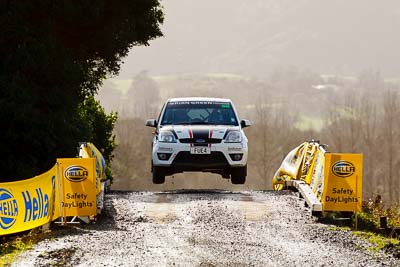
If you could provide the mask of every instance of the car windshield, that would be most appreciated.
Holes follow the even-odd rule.
[[[169,102],[166,107],[161,123],[161,125],[203,125],[201,124],[210,125],[232,125],[237,126],[238,122],[234,111],[231,103],[227,102],[199,101],[177,101],[175,102]]]

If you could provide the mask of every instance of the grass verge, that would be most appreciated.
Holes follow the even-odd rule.
[[[398,259],[400,255],[400,240],[394,238],[386,237],[382,235],[376,233],[363,231],[354,231],[353,234],[362,238],[366,240],[372,245],[369,249],[370,250],[374,252],[384,251],[387,252],[394,251],[392,252],[397,251],[397,255],[395,255]]]
[[[34,244],[35,244],[44,239],[50,235],[50,231],[43,233],[38,233],[37,230],[33,230],[26,235],[14,237],[10,237],[7,239],[3,239],[0,244],[0,266],[10,266],[15,260],[18,255],[23,252],[32,248]]]

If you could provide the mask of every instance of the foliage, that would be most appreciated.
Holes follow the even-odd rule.
[[[358,228],[360,229],[372,231],[376,231],[379,227],[379,220],[376,220],[372,214],[364,211],[363,211],[358,214]]]
[[[386,208],[379,194],[375,198],[364,201],[362,207],[362,211],[358,215],[358,225],[360,229],[364,229],[374,231],[378,231],[380,226],[380,217],[384,216],[387,217],[388,223],[388,227],[400,227],[400,211],[398,204],[387,207]]]
[[[90,107],[89,100],[96,92],[106,75],[118,73],[122,58],[127,55],[130,48],[137,45],[148,45],[148,41],[162,35],[158,25],[163,22],[162,9],[158,0],[121,0],[117,1],[103,0],[69,1],[65,0],[55,1],[48,0],[38,1],[16,1],[7,0],[0,2],[0,22],[2,26],[0,33],[0,119],[2,123],[0,145],[2,156],[0,167],[2,171],[1,181],[12,180],[31,177],[50,168],[58,157],[75,157],[77,143],[84,138],[100,143],[99,148],[103,148],[108,161],[112,158],[113,139],[108,145],[108,125],[112,125],[116,115],[105,116],[98,113],[90,122],[85,122],[91,115],[84,110]],[[101,129],[106,129],[105,134],[97,131]],[[87,129],[94,136],[88,136]]]
[[[362,210],[359,214],[359,225],[361,229],[365,229],[374,231],[377,230],[380,226],[380,217],[383,216],[383,204],[381,199],[379,195],[374,199],[370,199],[367,201],[363,201],[362,206]]]
[[[394,227],[400,227],[400,204],[396,204],[388,208],[384,211],[384,216],[387,216],[388,218],[388,225]]]

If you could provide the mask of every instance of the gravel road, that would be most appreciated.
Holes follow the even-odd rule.
[[[349,231],[337,231],[326,225],[318,223],[304,206],[304,202],[291,192],[237,192],[215,191],[180,191],[155,193],[141,192],[113,192],[105,197],[108,208],[106,214],[95,224],[57,229],[54,238],[44,240],[18,258],[13,266],[400,266],[400,261],[389,255],[368,250],[370,245],[356,237]]]

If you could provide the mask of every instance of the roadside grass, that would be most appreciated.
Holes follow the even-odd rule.
[[[9,266],[21,252],[28,250],[32,248],[33,242],[32,240],[24,240],[24,238],[18,238],[14,240],[0,245],[0,266]]]
[[[368,249],[374,252],[378,252],[385,249],[394,247],[395,248],[400,249],[400,240],[395,238],[385,236],[379,233],[372,232],[367,230],[354,230],[347,226],[339,226],[331,225],[327,228],[329,232],[330,231],[352,231],[352,234],[361,238],[367,241],[373,246]]]
[[[357,229],[354,229],[355,223],[355,217],[353,213],[352,219],[347,221],[354,227],[345,226],[341,224],[344,222],[335,220],[338,217],[348,217],[343,215],[339,212],[328,213],[324,219],[326,223],[333,224],[327,227],[329,231],[351,230],[353,235],[357,236],[369,242],[372,246],[367,249],[373,252],[383,251],[391,254],[400,259],[400,235],[398,230],[400,229],[400,204],[395,204],[388,207],[381,201],[381,197],[379,195],[373,199],[369,199],[368,201],[363,201],[362,210],[358,214],[357,225]],[[381,228],[380,221],[382,217],[386,217],[387,221],[387,228]]]
[[[353,234],[363,239],[368,241],[372,245],[368,250],[375,252],[384,251],[393,249],[400,250],[400,240],[393,238],[387,237],[377,233],[364,231],[353,231]]]
[[[43,233],[39,233],[36,231],[30,231],[29,234],[18,237],[11,238],[8,240],[3,239],[0,244],[0,266],[10,266],[15,260],[18,255],[23,252],[32,249],[33,245],[46,238],[50,236],[50,231]]]
[[[346,231],[351,230],[351,228],[347,226],[335,226],[331,225],[326,228],[330,231]]]

